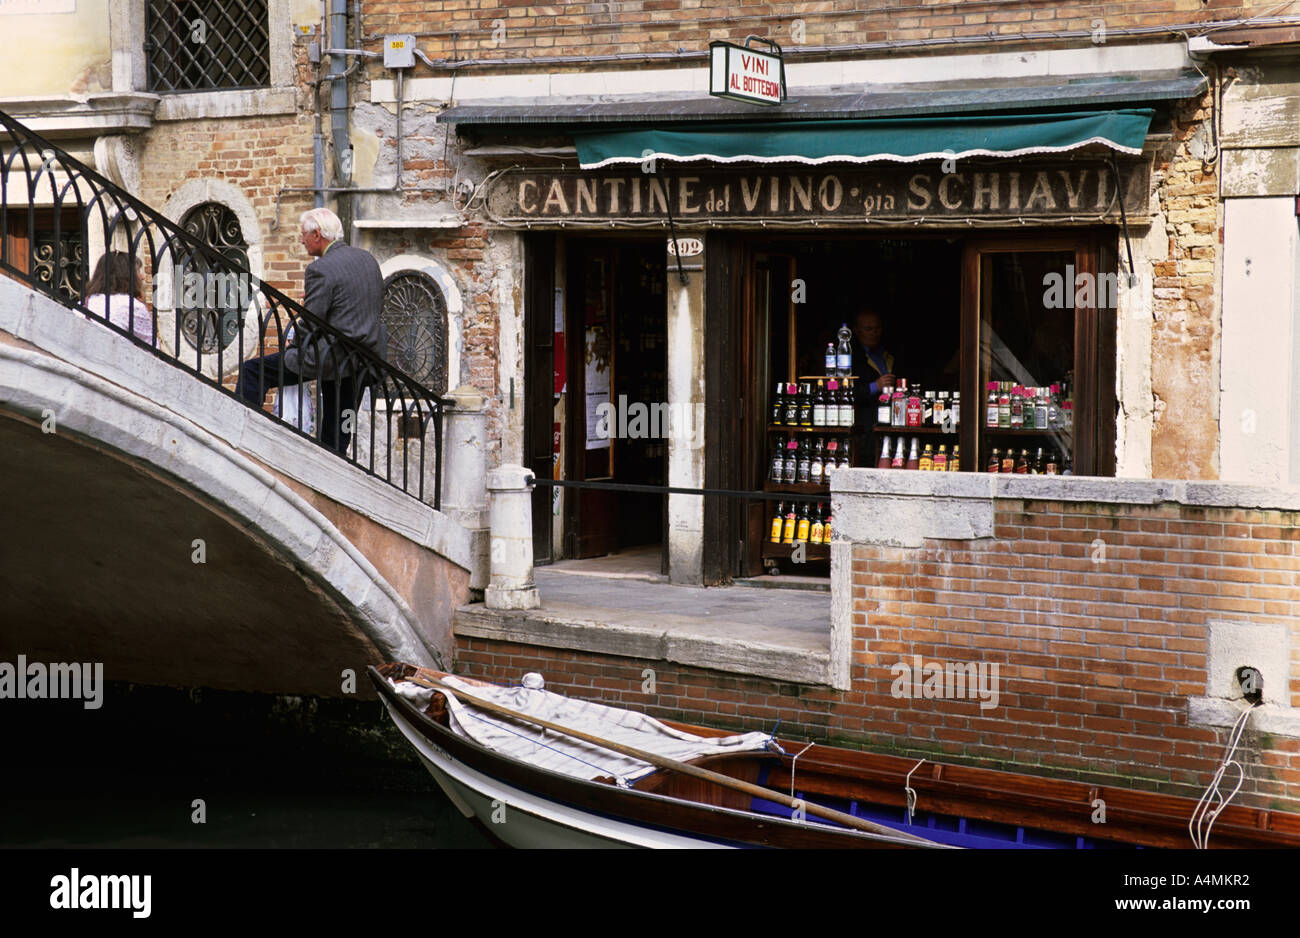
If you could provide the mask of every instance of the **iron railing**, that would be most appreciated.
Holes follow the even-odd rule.
[[[424,502],[427,432],[432,424],[433,508],[441,508],[442,403],[433,391],[255,276],[242,262],[225,255],[0,111],[0,271],[82,313],[192,376],[238,399],[233,384],[245,365],[261,379],[271,376],[280,387],[298,378],[297,409],[280,417],[266,411],[261,400],[249,407]],[[112,300],[96,302],[94,310],[59,288],[65,280],[86,284],[99,258],[114,250],[142,263],[129,271],[125,290],[115,311]],[[282,360],[270,366],[261,360],[291,328],[301,367],[287,375]],[[309,425],[310,400],[320,404],[314,430]],[[75,277],[47,276],[72,267]],[[400,450],[400,479],[395,477],[396,450]],[[337,422],[323,419],[327,410],[341,417]]]

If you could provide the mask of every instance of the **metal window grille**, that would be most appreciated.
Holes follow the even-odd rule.
[[[65,213],[57,238],[51,221],[47,227],[38,226],[33,235],[33,275],[46,291],[65,302],[79,302],[88,276],[85,249],[85,233],[75,216]]]
[[[185,254],[179,263],[177,289],[182,334],[191,346],[207,354],[228,346],[238,333],[241,318],[252,293],[251,285],[240,282],[238,274],[215,272],[207,260],[197,255]],[[247,244],[237,217],[228,207],[216,202],[205,202],[191,209],[182,219],[181,226],[186,232],[218,251],[221,255],[244,267],[248,266]]]
[[[401,271],[385,279],[384,297],[381,318],[388,331],[388,360],[439,395],[447,391],[447,331],[445,299],[436,282],[424,273],[416,271]]]
[[[270,82],[268,0],[148,0],[145,49],[148,63],[149,91],[165,93],[225,89],[268,87]]]

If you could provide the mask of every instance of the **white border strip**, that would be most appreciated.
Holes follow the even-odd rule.
[[[863,164],[882,161],[908,163],[930,160],[956,160],[975,156],[1010,157],[1038,154],[1066,152],[1093,144],[1100,144],[1121,153],[1137,156],[1142,154],[1142,149],[1123,146],[1103,137],[1093,137],[1068,146],[1056,147],[1029,147],[1012,150],[971,149],[958,152],[930,152],[908,156],[886,153],[863,156],[836,155],[814,158],[792,155],[769,157],[750,155],[724,156],[706,153],[684,155],[660,151],[640,156],[616,156],[594,163],[580,163],[581,169],[594,169],[614,164],[641,164],[651,159],[678,162],[709,161],[723,163],[743,162],[768,163],[799,163],[813,165],[832,163],[850,163]]]

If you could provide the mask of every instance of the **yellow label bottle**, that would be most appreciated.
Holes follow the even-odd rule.
[[[794,537],[796,529],[796,518],[794,510],[792,508],[787,514],[784,521],[783,538],[783,543],[791,546],[794,542]]]
[[[809,536],[810,528],[810,520],[806,517],[801,517],[798,521],[796,541],[807,541]]]
[[[778,507],[771,521],[770,542],[774,544],[781,544],[784,518],[784,507],[783,503],[778,503]]]
[[[823,541],[824,524],[819,518],[811,522],[809,540],[811,544],[817,545],[821,545]]]

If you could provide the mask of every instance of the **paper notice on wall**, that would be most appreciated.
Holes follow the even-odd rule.
[[[39,14],[76,13],[76,0],[0,0],[0,15],[28,15]]]
[[[608,419],[610,398],[610,351],[607,331],[602,325],[588,327],[585,331],[585,384],[586,450],[609,449],[611,432]]]
[[[608,406],[610,395],[608,391],[602,392],[588,392],[586,399],[587,403],[586,418],[586,450],[609,449],[611,431]]]

